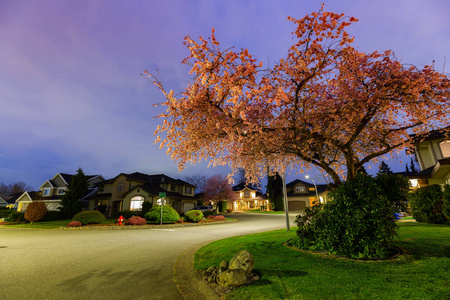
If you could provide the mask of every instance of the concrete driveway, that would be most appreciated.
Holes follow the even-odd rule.
[[[182,299],[173,280],[173,267],[178,257],[184,250],[206,242],[233,236],[284,228],[287,228],[284,215],[240,214],[234,216],[240,221],[233,223],[166,229],[118,230],[44,230],[0,228],[0,299],[126,299],[130,298],[149,299]],[[295,216],[291,215],[291,227]]]

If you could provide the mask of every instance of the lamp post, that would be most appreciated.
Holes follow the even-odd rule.
[[[320,202],[318,194],[317,187],[314,180],[307,175],[304,177],[307,179],[311,179],[314,185],[316,194],[317,203],[320,204]]]

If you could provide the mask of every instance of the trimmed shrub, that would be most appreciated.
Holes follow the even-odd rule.
[[[80,227],[83,225],[78,221],[73,221],[69,223],[66,227]]]
[[[106,219],[104,215],[101,212],[97,211],[83,211],[78,213],[71,219],[74,221],[78,221],[82,224],[84,225],[93,223],[98,224],[105,220]]]
[[[135,211],[125,210],[123,211],[119,211],[113,214],[113,218],[116,219],[118,219],[121,215],[124,219],[128,219],[134,216],[142,216],[141,212],[139,211]]]
[[[179,214],[177,213],[175,209],[170,206],[166,205],[164,206],[163,207],[163,214],[162,223],[176,223],[180,218]],[[161,221],[161,207],[162,206],[158,205],[153,207],[145,214],[145,219],[153,223],[160,223]]]
[[[443,198],[443,209],[442,211],[444,215],[447,219],[450,225],[450,185],[446,184],[444,187]]]
[[[299,239],[298,244],[305,249],[327,251],[336,254],[356,258],[383,258],[387,256],[395,236],[397,227],[394,216],[395,208],[386,197],[374,178],[360,173],[355,180],[348,181],[340,185],[328,195],[333,199],[323,206],[323,209],[317,208],[311,208],[307,216],[296,220],[300,228],[297,232]]]
[[[184,223],[184,221],[185,221],[183,217],[182,217],[176,222],[179,223]]]
[[[211,215],[213,215],[214,217],[215,213],[215,212],[211,210],[208,210],[203,212],[203,216],[206,218]]]
[[[225,201],[219,201],[218,205],[219,211],[219,212],[223,212],[227,210],[227,202]]]
[[[41,222],[53,221],[60,220],[66,219],[65,218],[65,214],[61,211],[47,211],[47,212],[43,218],[42,217]]]
[[[227,213],[232,213],[233,210],[229,208],[227,209],[226,210]]]
[[[6,208],[4,209],[0,209],[0,218],[6,218],[12,213],[17,211],[10,209],[6,209]]]
[[[44,217],[47,212],[46,204],[41,201],[34,201],[30,203],[29,203],[27,207],[24,215],[25,219],[31,222],[31,226],[34,222],[36,222],[40,220]]]
[[[195,210],[191,210],[185,213],[186,222],[187,221],[194,222],[198,223],[199,222],[203,219],[203,213],[201,211]]]
[[[15,211],[15,212],[9,214],[8,218],[7,219],[8,222],[15,222],[19,223],[26,222],[24,215],[24,212],[19,212]]]
[[[221,221],[226,220],[226,218],[222,215],[218,215],[214,217],[214,220]]]
[[[128,225],[146,225],[147,223],[147,222],[144,218],[137,216],[132,216],[134,217],[130,217],[126,223]]]
[[[411,211],[414,218],[417,222],[420,222],[436,224],[447,224],[448,220],[443,213],[443,203],[444,205],[442,188],[439,184],[431,185],[417,189],[409,195],[410,205]]]
[[[213,215],[209,215],[205,218],[209,219],[213,219],[216,217]]]
[[[321,205],[315,205],[313,206],[305,207],[305,208],[302,214],[297,215],[295,222],[298,227],[297,232],[298,236],[311,241],[315,241],[315,225],[314,221],[317,215],[321,210],[323,206]]]

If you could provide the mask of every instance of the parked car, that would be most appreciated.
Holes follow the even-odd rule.
[[[203,212],[204,211],[209,211],[207,210],[212,211],[213,209],[213,207],[211,206],[197,206],[196,208],[195,206],[193,210],[198,210]]]

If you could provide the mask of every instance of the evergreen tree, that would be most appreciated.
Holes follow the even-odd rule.
[[[277,173],[273,176],[269,176],[268,174],[268,180],[266,188],[266,192],[268,195],[269,200],[272,206],[273,210],[279,211],[284,209],[283,196],[283,189],[282,180],[281,176]]]
[[[406,166],[405,170],[407,174],[411,172],[410,171],[407,163]]]
[[[82,204],[79,200],[84,196],[85,196],[88,189],[88,178],[83,172],[81,168],[79,168],[76,175],[73,176],[68,186],[68,190],[66,192],[61,198],[61,203],[62,207],[59,209],[64,212],[64,213],[67,218],[72,218],[76,214],[82,210]]]
[[[382,161],[379,167],[379,171],[378,174],[393,174],[393,173],[388,165],[383,161]]]
[[[410,165],[410,169],[412,173],[417,173],[417,171],[415,167],[415,164],[412,157],[411,158]]]

